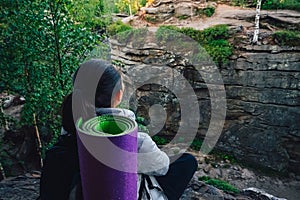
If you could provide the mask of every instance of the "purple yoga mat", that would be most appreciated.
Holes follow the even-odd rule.
[[[128,118],[119,116],[99,116],[86,121],[79,120],[77,124],[78,140],[78,147],[80,166],[80,170],[84,200],[137,200],[137,126],[136,122]]]

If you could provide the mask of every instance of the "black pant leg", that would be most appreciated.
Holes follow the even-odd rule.
[[[197,161],[196,161],[195,157],[190,154],[184,153],[184,154],[171,164],[170,163],[169,169],[166,175],[162,176],[156,176],[156,178],[161,187],[163,188],[164,192],[168,198],[168,200],[177,200],[180,198],[194,174],[197,169],[198,165]]]

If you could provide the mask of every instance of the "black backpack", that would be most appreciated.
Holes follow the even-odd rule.
[[[69,199],[70,193],[71,190],[80,183],[79,165],[77,147],[76,140],[76,136],[69,135],[67,136],[61,136],[58,142],[52,147],[46,151],[46,156],[44,160],[44,165],[42,170],[42,174],[40,182],[40,200],[64,200]]]

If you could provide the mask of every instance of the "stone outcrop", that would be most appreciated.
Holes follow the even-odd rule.
[[[0,132],[0,146],[1,150],[0,159],[0,173],[3,173],[3,176],[7,175],[12,176],[22,174],[28,170],[36,170],[40,169],[39,156],[37,152],[37,148],[35,131],[34,127],[23,126],[20,128],[16,128],[15,123],[19,122],[21,118],[21,112],[25,102],[25,98],[19,95],[9,95],[4,92],[0,94],[0,103],[2,103],[4,109],[1,108],[0,119],[0,125],[1,123]],[[2,180],[1,177],[0,175],[0,180]]]
[[[299,82],[300,74],[300,47],[280,47],[273,45],[254,46],[246,45],[238,48],[238,56],[231,60],[229,64],[222,69],[223,79],[226,86],[228,104],[226,129],[219,143],[219,147],[228,151],[233,152],[236,156],[247,162],[264,166],[280,171],[293,171],[297,173],[297,169],[300,165],[300,152],[298,148],[300,140],[300,132],[299,127],[300,115],[299,111],[300,99],[300,86]]]
[[[254,166],[263,167],[277,171],[299,173],[300,159],[300,151],[299,147],[300,137],[300,112],[299,108],[300,104],[300,48],[279,46],[271,43],[263,45],[248,45],[248,38],[242,40],[235,47],[235,52],[227,64],[222,64],[219,68],[226,89],[227,109],[226,121],[222,135],[217,145],[218,148],[232,154],[238,159]],[[154,79],[148,76],[149,72],[155,70],[157,74],[156,78],[168,82],[177,80],[172,68],[182,73],[194,89],[198,99],[201,120],[198,131],[198,136],[204,137],[209,126],[211,114],[210,94],[203,79],[190,63],[173,52],[167,51],[161,46],[149,40],[146,36],[141,46],[133,47],[130,43],[124,44],[112,42],[112,59],[122,63],[125,74],[132,69],[143,72],[143,77],[137,76],[141,73],[129,74],[135,79]],[[159,134],[171,137],[177,132],[181,122],[180,104],[176,96],[172,93],[172,89],[153,84],[147,84],[138,88],[136,93],[138,101],[135,105],[138,113],[149,119],[148,111],[152,104],[160,104],[165,108],[167,115],[166,122]],[[203,71],[207,70],[210,66],[203,66]],[[168,66],[160,69],[159,65]]]
[[[149,7],[142,8],[141,10],[145,12],[145,19],[150,22],[162,22],[171,18],[172,17],[182,18],[186,18],[197,15],[201,12],[200,11],[208,7],[213,7],[215,8],[217,4],[214,2],[207,2],[203,0],[183,0],[185,1],[179,0],[172,1],[166,0],[162,0],[155,2]]]
[[[39,182],[40,174],[41,173],[38,172],[34,173],[28,173],[24,175],[12,178],[8,178],[0,182],[0,199],[3,200],[16,200],[14,199],[23,200],[33,200],[38,198],[39,196]]]

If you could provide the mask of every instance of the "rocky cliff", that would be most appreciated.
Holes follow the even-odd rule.
[[[227,106],[226,122],[216,148],[231,153],[239,160],[251,165],[275,170],[275,171],[299,173],[300,159],[300,150],[299,146],[300,138],[300,112],[299,108],[300,102],[300,47],[279,46],[267,40],[260,45],[249,45],[249,36],[235,32],[241,27],[232,27],[232,40],[235,50],[228,63],[224,63],[218,66],[225,86]],[[122,44],[112,40],[113,54],[112,58],[123,67],[123,71],[127,73],[133,68],[137,71],[143,71],[143,77],[139,77],[140,73],[129,75],[137,80],[141,78],[145,80],[154,79],[148,75],[150,71],[155,70],[158,78],[173,82],[176,76],[171,69],[179,70],[192,86],[197,96],[201,118],[198,131],[198,137],[204,137],[208,129],[211,115],[211,98],[206,85],[201,76],[185,58],[179,56],[174,52],[168,51],[161,46],[149,41],[145,38],[141,45],[136,46],[131,43]],[[138,101],[134,104],[138,113],[149,120],[148,109],[155,104],[161,104],[166,111],[166,122],[159,134],[171,137],[177,132],[181,122],[180,104],[171,89],[157,84],[146,84],[138,88],[136,93]],[[160,68],[161,64],[168,68]]]

